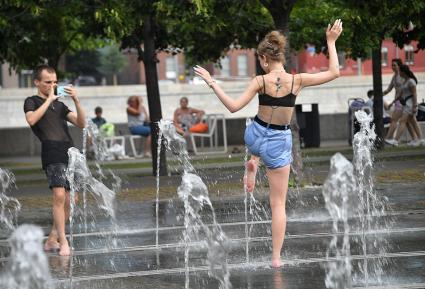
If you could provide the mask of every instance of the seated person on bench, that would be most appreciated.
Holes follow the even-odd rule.
[[[151,131],[149,119],[149,116],[142,102],[142,98],[139,96],[129,96],[127,103],[128,104],[127,108],[128,126],[131,134],[146,137],[144,148],[144,157],[149,157],[151,156],[150,152],[151,148]]]

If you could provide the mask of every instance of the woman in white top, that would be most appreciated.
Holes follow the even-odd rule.
[[[150,151],[151,147],[151,131],[148,113],[143,104],[141,96],[129,96],[127,103],[128,104],[127,109],[128,126],[131,134],[146,137],[144,148],[144,157],[151,157]]]
[[[403,113],[400,119],[399,124],[396,135],[394,139],[385,139],[386,143],[397,146],[400,138],[405,129],[408,122],[412,125],[413,130],[412,139],[412,145],[416,146],[420,145],[421,141],[422,135],[421,131],[416,119],[416,115],[418,110],[417,93],[416,89],[417,83],[417,79],[413,73],[407,65],[400,65],[400,76],[403,78],[403,82],[397,96],[397,100],[399,100],[403,106]]]
[[[393,58],[391,64],[392,62],[392,69],[394,74],[389,85],[386,90],[382,91],[384,96],[390,92],[391,92],[394,87],[395,93],[394,101],[390,103],[388,109],[393,106],[393,110],[391,116],[391,122],[385,138],[388,139],[392,139],[396,130],[399,121],[402,116],[403,112],[403,106],[397,98],[402,85],[404,80],[400,75],[400,66],[403,65],[402,61],[398,58]],[[406,125],[411,136],[413,136],[414,132],[411,124],[408,121]]]

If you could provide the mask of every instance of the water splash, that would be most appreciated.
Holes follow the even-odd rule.
[[[348,221],[349,216],[352,212],[352,209],[356,207],[355,197],[356,187],[353,165],[338,152],[331,159],[330,171],[328,177],[324,183],[322,193],[324,197],[326,207],[333,221],[333,236],[328,248],[326,255],[327,259],[335,257],[335,261],[328,261],[327,266],[327,273],[325,283],[327,288],[338,289],[346,289],[351,288],[351,265],[350,248],[349,233],[350,229]],[[338,242],[338,234],[340,231],[339,225],[342,225],[343,236],[342,241]],[[343,245],[338,246],[338,243]]]
[[[227,265],[227,239],[220,226],[216,221],[215,211],[209,198],[208,190],[206,186],[198,175],[190,173],[185,173],[182,178],[182,182],[178,189],[178,196],[184,201],[185,215],[185,234],[184,239],[186,244],[196,243],[200,242],[199,246],[204,247],[208,250],[207,257],[207,263],[209,266],[209,274],[220,281],[220,289],[228,288],[232,288],[229,278],[230,274]],[[213,225],[210,227],[203,222],[201,216],[201,211],[211,211]]]
[[[20,202],[15,198],[7,196],[6,193],[12,186],[15,186],[15,177],[13,173],[8,170],[0,168],[0,227],[5,226],[8,230],[14,229],[21,206]]]
[[[160,177],[160,173],[161,149],[163,136],[161,132],[161,130],[159,130],[158,140],[157,145],[157,151],[156,182],[156,202],[155,207],[156,227],[156,233],[155,240],[156,248],[158,251],[159,247],[159,197]],[[157,254],[157,263],[159,267],[159,261],[159,254]]]
[[[250,262],[249,253],[250,234],[248,226],[248,190],[246,184],[244,184],[244,207],[245,227],[245,248],[246,262],[248,263]],[[247,146],[245,146],[244,165],[245,163],[244,177],[247,181],[247,175],[248,173],[246,163],[247,165],[248,159],[248,155],[249,151]],[[250,124],[251,126],[252,121],[249,117],[246,120],[246,126],[247,128]],[[252,197],[250,199],[254,198],[253,197],[253,192],[251,192],[250,196]],[[250,212],[252,212],[251,209]]]
[[[89,151],[94,154],[94,158],[98,161],[103,161],[113,159],[105,143],[104,138],[100,132],[97,126],[91,119],[87,118],[86,121],[86,126],[83,131],[83,152],[84,156]],[[89,144],[89,150],[86,149],[88,142]]]
[[[74,197],[77,192],[87,192],[93,197],[97,206],[103,211],[105,215],[109,217],[112,224],[113,231],[117,229],[115,211],[114,207],[115,201],[115,192],[107,187],[105,184],[93,177],[87,164],[85,156],[80,153],[77,148],[70,148],[68,151],[69,161],[67,171],[67,177],[70,184],[71,207],[70,212],[70,229],[71,227],[70,237],[71,245],[73,238],[72,236],[75,206],[75,199]],[[110,247],[116,247],[116,241],[114,239],[106,245]]]
[[[184,222],[185,228],[183,239],[185,243],[185,263],[186,273],[185,288],[189,288],[189,251],[191,246],[196,246],[201,249],[207,248],[207,263],[209,267],[209,275],[217,279],[220,284],[220,289],[227,289],[232,288],[230,281],[230,274],[227,265],[228,248],[227,239],[219,224],[217,223],[214,209],[210,200],[207,187],[202,180],[196,173],[186,149],[186,143],[183,137],[178,135],[172,122],[161,120],[159,124],[160,131],[167,141],[167,148],[177,157],[183,168],[182,184],[178,187],[178,196],[183,201],[185,210]],[[201,216],[201,212],[211,212],[207,219],[212,221],[211,225],[204,223]]]
[[[372,122],[372,116],[362,111],[358,111],[354,114],[360,125],[360,131],[353,137],[353,150],[354,154],[352,166],[341,154],[336,154],[331,160],[331,167],[329,175],[323,188],[323,194],[325,198],[327,208],[333,220],[333,230],[334,234],[327,253],[327,257],[333,256],[337,261],[328,264],[327,270],[326,283],[327,288],[350,288],[353,280],[357,283],[363,283],[367,289],[370,283],[382,284],[383,267],[387,261],[383,258],[389,247],[389,244],[385,237],[392,225],[392,219],[388,217],[387,200],[376,194],[374,189],[373,166],[373,147],[376,136]],[[361,276],[352,275],[350,257],[349,227],[347,222],[351,217],[354,221],[352,231],[361,237],[355,237],[353,241],[360,246],[363,257],[363,262],[357,263]],[[342,246],[338,248],[338,235],[340,231],[339,225],[343,225],[343,235]],[[379,258],[368,258],[369,254],[379,255]]]
[[[11,248],[10,261],[6,266],[4,272],[0,277],[0,288],[15,289],[53,289],[47,259],[42,247],[43,233],[41,229],[37,226],[24,224],[18,227],[9,239],[9,241]]]
[[[373,164],[373,155],[374,143],[376,136],[374,126],[371,124],[373,120],[372,115],[362,111],[356,111],[355,116],[360,124],[360,131],[354,135],[353,144],[354,155],[353,160],[355,174],[357,185],[357,189],[360,202],[359,212],[360,224],[358,229],[361,234],[360,241],[364,259],[360,270],[363,274],[363,278],[366,288],[372,278],[376,283],[381,283],[381,279],[383,271],[382,269],[386,262],[384,258],[376,258],[368,261],[367,254],[374,253],[383,256],[386,252],[389,245],[383,233],[388,232],[391,225],[391,220],[382,223],[382,217],[386,215],[387,207],[387,201],[375,193],[374,189]]]

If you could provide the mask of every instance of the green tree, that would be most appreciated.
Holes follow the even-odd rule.
[[[94,76],[99,83],[101,79],[101,74],[99,73],[98,68],[100,65],[100,54],[98,50],[80,50],[82,51],[77,51],[73,53],[66,53],[66,67],[65,69],[67,74],[73,79],[74,79],[80,75],[87,75]]]
[[[0,8],[0,62],[8,62],[13,69],[19,70],[23,68],[33,67],[41,63],[47,63],[57,69],[59,61],[65,52],[72,52],[94,44],[94,40],[89,36],[86,36],[86,32],[83,19],[78,17],[79,11],[83,11],[86,5],[84,1],[71,0],[69,1],[41,1],[29,0],[25,1],[13,0],[2,1]]]
[[[377,136],[376,147],[383,148],[384,131],[383,122],[383,104],[382,81],[381,52],[382,41],[386,38],[397,35],[405,30],[411,20],[417,22],[419,27],[423,27],[419,21],[425,13],[425,2],[420,0],[406,1],[380,0],[376,0],[365,2],[361,2],[353,0],[340,1],[340,5],[346,7],[351,10],[352,15],[356,15],[352,20],[352,26],[350,38],[351,50],[352,57],[364,57],[371,52],[372,58],[373,77],[374,101],[373,113]],[[401,39],[392,39],[397,42]]]
[[[121,41],[121,48],[132,48],[137,49],[139,58],[145,64],[146,84],[150,114],[152,122],[152,156],[155,161],[157,154],[157,136],[158,128],[156,122],[162,118],[157,75],[157,53],[164,50],[168,51],[177,48],[183,48],[190,62],[197,62],[216,61],[232,44],[242,47],[251,47],[258,37],[258,33],[270,27],[266,22],[259,21],[266,12],[257,1],[252,0],[244,1],[228,1],[224,0],[210,1],[176,1],[166,0],[146,2],[128,0],[124,1],[111,1],[97,8],[93,14],[95,18],[94,25],[101,35]],[[165,154],[162,148],[161,155],[160,174],[165,174]],[[156,174],[157,164],[153,161],[153,173]],[[248,9],[250,4],[256,4],[252,9]]]
[[[117,78],[117,74],[121,72],[128,62],[127,59],[116,45],[108,46],[100,49],[100,65],[98,68],[99,72],[106,76],[112,76],[113,86],[118,84]]]
[[[344,25],[344,31],[342,37],[337,42],[339,50],[345,51],[347,56],[354,59],[359,58],[372,58],[374,98],[374,120],[377,136],[376,146],[382,149],[384,136],[383,117],[382,79],[381,58],[381,47],[383,39],[390,38],[401,47],[413,40],[419,40],[418,50],[425,48],[424,16],[425,10],[425,2],[418,0],[410,1],[376,0],[371,1],[343,0],[334,1],[328,0],[299,0],[302,5],[296,6],[291,23],[293,30],[291,34],[291,42],[294,48],[300,48],[307,43],[315,45],[318,50],[326,53],[325,44],[322,29],[327,23],[331,23],[334,18],[342,18]],[[413,30],[407,31],[410,21],[415,25]]]

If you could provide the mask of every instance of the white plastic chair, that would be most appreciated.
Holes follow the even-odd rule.
[[[125,137],[123,136],[113,136],[109,137],[104,137],[103,140],[106,147],[107,148],[109,149],[110,148],[116,143],[122,146],[125,154]]]
[[[193,149],[195,155],[201,154],[222,153],[227,153],[227,137],[226,124],[224,114],[208,114],[204,117],[208,127],[208,132],[204,133],[191,133],[189,134]],[[217,128],[218,124],[218,119],[222,120],[223,145],[223,149],[221,151],[218,147],[218,132]],[[199,138],[201,141],[201,148],[204,148],[204,140],[206,137],[209,141],[209,146],[210,150],[200,152],[196,146],[196,139],[194,138]]]
[[[143,141],[143,140],[142,136],[138,135],[129,135],[127,136],[129,140],[130,146],[132,153],[135,158],[142,157],[144,153],[142,149],[140,154],[137,150],[136,148],[135,141],[137,139],[140,139],[142,143]],[[143,146],[143,142],[141,145]]]

